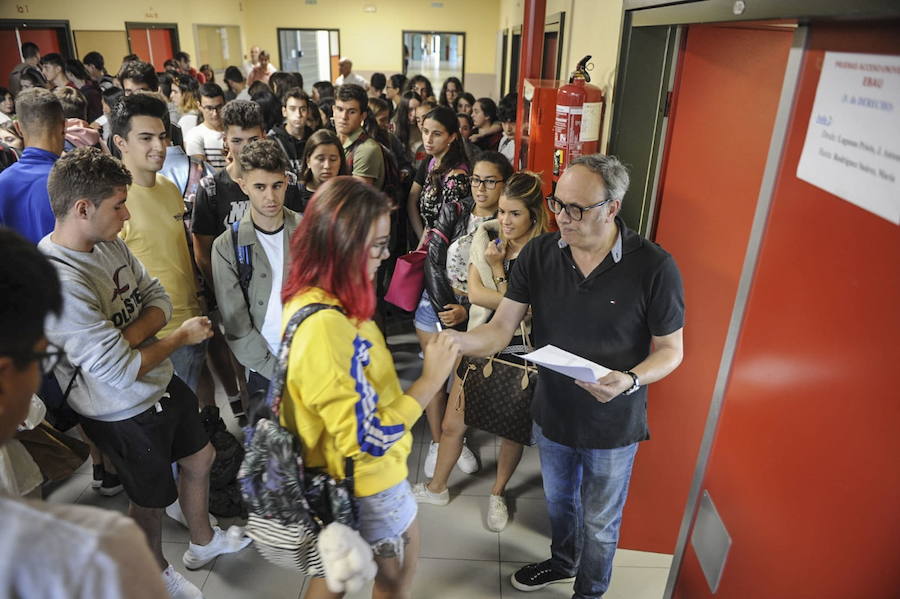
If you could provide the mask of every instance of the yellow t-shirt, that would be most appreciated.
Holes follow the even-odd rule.
[[[157,174],[155,187],[144,187],[134,184],[129,187],[126,205],[131,215],[119,235],[132,252],[142,263],[150,275],[158,279],[169,296],[173,306],[172,317],[157,336],[163,338],[179,327],[185,320],[201,314],[196,277],[187,244],[186,234],[183,223],[184,213],[184,204],[179,190],[172,182],[161,175]]]
[[[333,477],[344,478],[344,458],[353,458],[356,496],[369,496],[395,486],[408,476],[407,461],[413,442],[410,430],[423,411],[418,402],[401,389],[392,356],[379,329],[372,321],[358,323],[333,310],[325,310],[312,316],[299,327],[292,342],[288,362],[288,370],[280,417],[283,426],[301,438],[307,467],[324,467]],[[312,302],[339,305],[336,299],[320,289],[313,288],[291,298],[284,306],[283,319],[285,325],[297,310]]]

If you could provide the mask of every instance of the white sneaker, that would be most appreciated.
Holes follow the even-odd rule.
[[[231,526],[227,532],[223,531],[218,527],[213,527],[214,535],[211,541],[205,545],[197,545],[191,542],[183,557],[183,562],[186,568],[193,570],[200,568],[222,554],[238,552],[250,544],[251,539],[245,535],[243,529],[237,526]]]
[[[489,503],[487,515],[487,525],[488,529],[494,532],[500,532],[506,527],[509,517],[508,510],[503,496],[491,495],[489,498]]]
[[[440,506],[446,506],[449,502],[449,490],[447,489],[440,493],[431,492],[427,487],[425,483],[418,483],[412,487],[412,492],[417,503],[425,503]]]
[[[473,474],[479,470],[479,464],[473,452],[469,449],[464,441],[462,446],[462,450],[460,456],[457,461],[457,467],[463,472],[467,474]]]
[[[190,582],[185,577],[175,570],[173,566],[169,565],[162,573],[163,580],[169,595],[173,599],[203,599],[203,595],[200,589]]]
[[[182,525],[186,528],[188,528],[187,522],[178,500],[165,508],[165,514]],[[210,526],[213,527],[217,526],[218,522],[215,516],[208,514]]]
[[[438,454],[439,444],[432,441],[429,445],[428,452],[424,465],[424,473],[427,478],[433,478]]]

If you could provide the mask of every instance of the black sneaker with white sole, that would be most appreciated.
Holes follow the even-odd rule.
[[[123,491],[123,486],[118,476],[105,470],[104,473],[102,483],[99,489],[100,494],[106,497],[111,497],[117,495]]]
[[[93,473],[91,485],[92,489],[99,490],[102,485],[104,475],[105,471],[102,464],[95,464],[92,468]]]
[[[560,583],[571,582],[575,580],[575,576],[569,576],[556,572],[551,565],[551,560],[547,560],[543,562],[530,564],[523,567],[516,572],[511,577],[511,584],[517,590],[526,592],[539,590],[551,584]]]

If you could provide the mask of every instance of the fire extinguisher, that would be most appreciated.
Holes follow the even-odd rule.
[[[599,152],[599,143],[605,109],[605,100],[603,92],[599,87],[589,84],[588,62],[592,56],[587,55],[578,63],[567,84],[558,89],[557,96],[554,130],[554,155],[553,178],[556,182],[571,162],[580,156]]]

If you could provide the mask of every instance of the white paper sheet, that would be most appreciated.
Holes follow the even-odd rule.
[[[586,382],[595,382],[610,372],[610,369],[552,345],[547,345],[537,350],[520,356],[524,359],[570,377],[576,380]]]
[[[895,224],[900,224],[900,114],[900,57],[884,55],[826,52],[822,64],[822,69],[803,149],[797,171],[797,177],[880,216]]]

